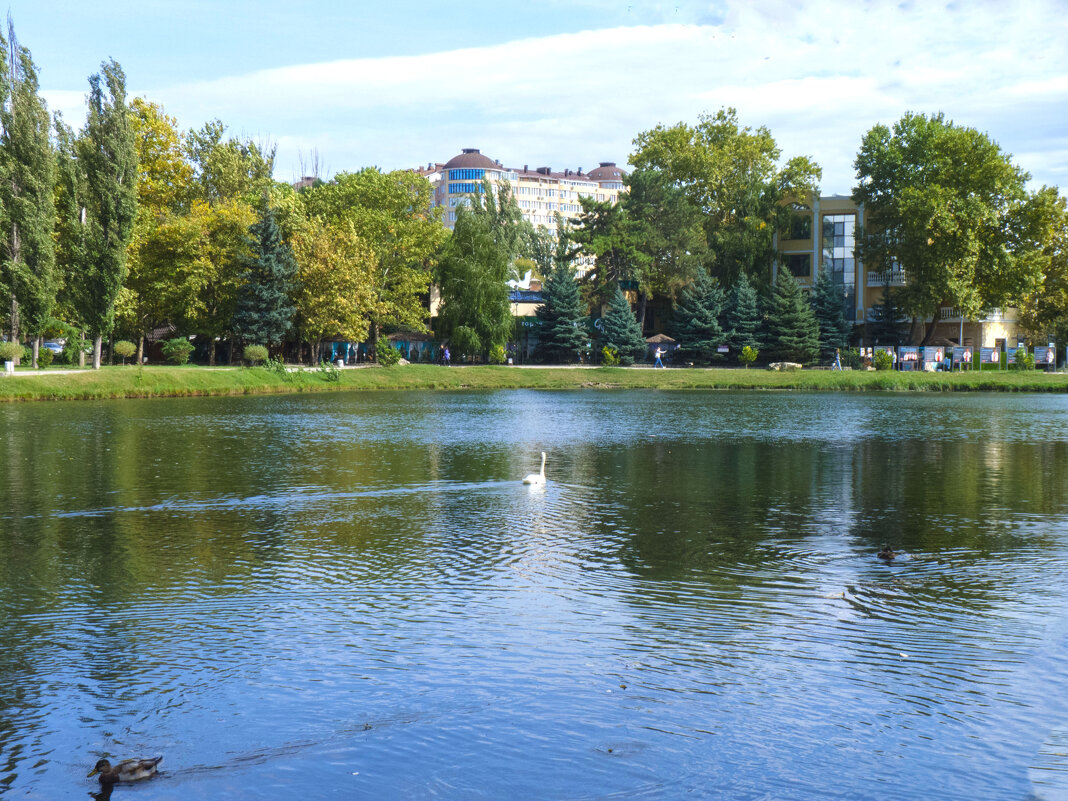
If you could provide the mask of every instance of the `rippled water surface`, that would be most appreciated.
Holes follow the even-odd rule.
[[[41,799],[83,798],[96,787],[84,774],[98,758],[164,754],[163,775],[139,787],[116,787],[113,798],[162,799],[1068,799],[1068,401],[1065,397],[511,391],[487,393],[374,393],[295,397],[14,405],[0,407],[0,797]],[[537,468],[542,450],[548,452],[548,486],[533,490],[518,479]],[[884,542],[905,553],[889,565],[875,557]]]

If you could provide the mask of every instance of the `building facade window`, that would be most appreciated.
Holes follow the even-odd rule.
[[[811,254],[789,254],[785,258],[787,268],[793,276],[800,278],[810,278],[812,274],[811,263]]]
[[[803,214],[794,214],[791,218],[786,238],[793,240],[807,240],[811,239],[812,233],[812,220],[811,215]]]
[[[481,193],[483,188],[482,183],[450,183],[448,188],[449,194],[472,194]]]
[[[481,169],[453,169],[449,171],[449,181],[479,181],[485,176],[485,170]]]
[[[852,214],[843,215],[825,215],[822,220],[822,269],[828,271],[833,281],[842,287],[844,308],[847,314],[847,319],[853,319],[856,299],[856,269],[855,250],[856,216]]]

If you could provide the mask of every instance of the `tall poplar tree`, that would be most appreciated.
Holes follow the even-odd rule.
[[[2,170],[0,185],[3,260],[0,266],[0,281],[10,295],[10,328],[12,339],[17,341],[21,329],[32,336],[33,366],[37,368],[41,331],[50,317],[56,294],[53,230],[55,225],[54,184],[55,160],[49,135],[50,119],[44,102],[40,96],[36,69],[28,49],[18,46],[10,16],[8,41],[0,41],[5,56],[3,73],[0,77],[0,163]]]
[[[115,303],[126,276],[126,252],[132,238],[137,211],[137,184],[138,170],[135,134],[126,100],[125,75],[117,62],[113,60],[101,64],[101,72],[90,77],[89,109],[86,127],[78,143],[78,155],[85,174],[85,204],[83,219],[86,247],[82,275],[73,279],[81,282],[81,314],[93,339],[93,369],[100,368],[102,337],[111,331],[114,321]]]

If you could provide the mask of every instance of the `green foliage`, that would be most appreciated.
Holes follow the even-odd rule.
[[[401,357],[400,353],[397,349],[390,345],[389,341],[385,339],[380,339],[376,344],[376,360],[379,365],[387,367],[397,365]]]
[[[20,343],[13,341],[0,342],[0,361],[20,361],[23,357],[23,347]]]
[[[524,237],[520,210],[506,183],[495,189],[487,181],[483,181],[480,192],[469,197],[470,205],[458,207],[455,228],[445,248],[438,270],[438,284],[442,295],[438,319],[440,334],[451,338],[455,329],[463,327],[474,331],[480,344],[479,350],[486,350],[506,342],[513,329],[507,282],[511,273],[511,266]]]
[[[673,312],[669,329],[670,334],[679,344],[679,354],[684,359],[691,359],[696,362],[710,363],[717,354],[717,348],[726,341],[726,336],[719,322],[724,303],[724,294],[717,281],[709,276],[705,270],[701,268],[692,284],[683,289]]]
[[[15,334],[21,329],[38,336],[51,316],[57,289],[53,236],[55,223],[54,186],[55,159],[50,138],[50,118],[39,92],[37,72],[28,49],[17,45],[9,16],[11,41],[6,42],[0,36],[0,59],[8,69],[3,71],[0,110],[0,147],[2,151],[2,179],[0,183],[0,245],[4,255],[0,263],[0,285],[11,313],[9,329]]]
[[[298,268],[291,249],[282,239],[272,210],[265,200],[259,211],[259,220],[249,229],[252,238],[251,255],[246,259],[238,293],[233,325],[235,335],[242,339],[260,343],[273,344],[281,342],[290,328],[295,309],[289,294]]]
[[[129,109],[126,103],[125,75],[118,63],[113,60],[101,64],[101,72],[90,77],[89,112],[84,132],[77,144],[77,160],[84,173],[83,259],[80,264],[79,288],[75,295],[82,321],[98,340],[112,328],[117,297],[127,275],[126,254],[132,237],[137,211],[137,188],[138,172],[136,142]],[[98,367],[98,348],[94,347],[94,367]]]
[[[333,363],[322,359],[319,364],[319,370],[324,380],[328,382],[340,382],[340,369]]]
[[[602,359],[602,365],[606,367],[613,367],[620,366],[621,362],[619,352],[614,348],[606,345],[602,349],[601,353]]]
[[[267,358],[263,366],[272,373],[285,379],[288,379],[289,373],[285,363],[279,358]]]
[[[897,263],[906,272],[907,282],[896,294],[903,310],[910,316],[938,318],[939,307],[946,302],[961,310],[967,319],[976,319],[987,309],[1004,306],[1036,283],[1044,264],[1042,225],[1049,200],[1025,190],[1028,177],[987,135],[975,129],[957,126],[940,114],[930,117],[908,113],[890,128],[877,124],[865,136],[855,162],[859,183],[852,197],[864,205],[868,225],[858,240],[858,250],[870,270],[887,270]]]
[[[739,355],[739,360],[747,369],[749,365],[756,361],[759,355],[759,350],[749,345],[745,345],[742,349]]]
[[[1025,330],[1037,340],[1053,340],[1060,343],[1068,342],[1068,199],[1057,195],[1056,190],[1043,190],[1038,197],[1047,207],[1048,226],[1043,253],[1046,260],[1041,282],[1025,293],[1018,304],[1021,322]]]
[[[867,337],[869,341],[875,344],[891,345],[896,347],[905,343],[906,335],[903,324],[905,319],[896,301],[896,293],[886,281],[881,298],[873,306],[867,322]]]
[[[500,345],[495,345],[490,348],[488,359],[491,364],[501,365],[505,363],[507,357],[504,346]]]
[[[173,364],[178,365],[186,364],[194,348],[193,344],[183,337],[177,337],[165,341],[162,345],[162,351],[164,356],[167,361]]]
[[[767,351],[772,360],[790,361],[804,364],[814,362],[819,352],[819,329],[814,313],[798,284],[789,271],[782,270],[778,273],[773,293],[768,305],[768,324]]]
[[[889,353],[884,350],[879,350],[875,352],[873,359],[873,365],[877,371],[882,371],[891,370],[893,366],[893,358]]]
[[[125,360],[136,354],[136,345],[132,342],[125,340],[119,340],[114,343],[112,347],[114,353],[123,359],[123,363],[125,364]]]
[[[763,324],[763,316],[761,312],[758,295],[745,273],[741,273],[726,298],[724,312],[724,325],[726,341],[732,352],[739,353],[747,346],[759,351],[761,345],[761,331]]]
[[[611,347],[618,353],[621,364],[628,365],[643,357],[646,351],[646,344],[640,327],[631,310],[630,305],[618,284],[616,284],[607,310],[602,318],[601,339],[604,345]]]
[[[266,362],[268,358],[269,352],[266,346],[253,344],[245,346],[243,353],[243,360],[254,366]]]
[[[454,329],[450,340],[451,348],[457,361],[463,361],[474,357],[483,350],[483,344],[477,332],[472,327],[460,325]]]
[[[545,361],[569,363],[579,360],[588,347],[589,339],[584,323],[587,316],[587,308],[581,299],[573,268],[567,257],[566,240],[562,235],[557,248],[555,263],[552,270],[543,284],[542,293],[543,303],[534,311],[541,324],[539,335],[539,352]]]
[[[836,350],[847,348],[852,327],[845,314],[845,298],[843,286],[832,279],[829,270],[820,269],[810,298],[811,304],[818,326],[819,350],[821,358],[825,361],[833,360]]]
[[[733,285],[741,273],[766,280],[775,251],[774,232],[784,227],[791,213],[790,204],[807,202],[809,194],[816,192],[821,170],[806,157],[794,157],[780,168],[780,151],[768,128],[740,127],[735,108],[726,108],[713,115],[703,114],[696,125],[678,124],[671,127],[660,126],[639,134],[635,141],[637,149],[630,159],[638,171],[658,170],[669,185],[680,188],[701,213],[714,273],[724,284]]]
[[[1020,348],[1016,350],[1014,362],[1011,367],[1018,371],[1030,371],[1034,369],[1035,365],[1035,359],[1033,353],[1029,353],[1026,348]]]
[[[51,366],[54,360],[55,355],[51,349],[41,347],[43,348],[39,348],[38,357],[38,366],[42,368],[46,368]]]

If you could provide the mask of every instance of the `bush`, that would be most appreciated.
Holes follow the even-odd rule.
[[[162,346],[162,352],[167,361],[175,365],[180,365],[188,363],[190,354],[194,349],[194,345],[184,338],[179,337],[165,341]]]
[[[136,351],[136,346],[132,342],[125,340],[121,340],[114,343],[113,348],[114,353],[122,358],[125,365],[126,359],[134,355]]]
[[[42,368],[50,367],[53,362],[55,355],[52,350],[40,346],[38,356],[38,366]]]
[[[376,344],[376,359],[379,364],[383,366],[394,366],[400,361],[400,352],[389,344],[388,340],[380,339]]]
[[[859,370],[865,368],[865,361],[858,349],[849,348],[841,350],[841,364],[843,368],[847,367],[854,370]]]
[[[604,346],[601,353],[602,359],[602,365],[606,367],[615,367],[620,366],[621,362],[618,351],[616,349],[609,346]]]
[[[332,362],[321,360],[319,366],[319,370],[322,375],[324,380],[328,382],[340,382],[340,369]]]
[[[478,354],[482,349],[482,342],[477,332],[472,327],[460,325],[453,329],[450,340],[453,354],[458,361],[463,361]]]
[[[0,342],[0,361],[17,361],[23,358],[23,349],[22,345],[16,342]]]
[[[759,355],[759,351],[751,346],[745,345],[738,357],[740,362],[744,364],[746,368],[756,360]]]
[[[495,345],[490,349],[489,358],[490,363],[498,365],[503,364],[506,360],[505,348],[501,345]]]
[[[1023,348],[1016,350],[1015,359],[1015,363],[1011,366],[1017,370],[1022,371],[1033,370],[1035,365],[1035,361],[1033,353],[1027,353]]]
[[[249,345],[244,348],[243,355],[244,360],[254,366],[263,363],[267,362],[269,353],[267,348],[262,345]]]
[[[873,364],[876,370],[879,371],[891,370],[893,366],[893,358],[889,353],[883,350],[875,351],[875,354],[873,360]]]

